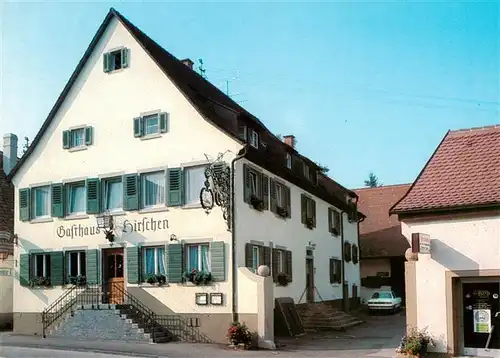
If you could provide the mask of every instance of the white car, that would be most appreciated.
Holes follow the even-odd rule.
[[[394,312],[401,308],[402,302],[401,298],[396,296],[396,294],[392,291],[376,291],[372,296],[367,302],[368,306],[370,312],[379,311],[385,311]]]

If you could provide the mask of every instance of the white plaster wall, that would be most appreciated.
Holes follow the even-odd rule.
[[[391,267],[389,259],[381,258],[383,259],[369,259],[361,260],[360,270],[360,274],[361,278],[371,276],[376,276],[378,272],[388,272],[391,276]]]
[[[402,234],[411,242],[411,233],[421,233],[430,234],[432,255],[420,255],[416,265],[417,287],[417,324],[420,329],[427,328],[428,332],[435,336],[438,344],[433,350],[445,353],[447,341],[446,314],[445,271],[453,270],[500,269],[500,216],[492,217],[420,222],[402,222]]]
[[[73,225],[96,225],[94,216],[73,221],[54,218],[52,222],[40,223],[19,222],[18,189],[35,184],[90,177],[111,173],[133,173],[143,169],[162,167],[177,167],[184,163],[191,163],[205,160],[205,153],[214,158],[221,152],[231,151],[224,157],[229,162],[240,147],[238,143],[204,120],[136,42],[124,27],[114,19],[109,26],[67,98],[38,145],[15,177],[15,229],[20,239],[20,247],[15,250],[15,257],[34,249],[55,250],[78,248],[96,248],[106,243],[103,235],[72,238],[59,238],[56,234],[57,227],[69,228]],[[216,208],[208,217],[201,208],[169,208],[167,212],[151,213],[128,212],[118,220],[141,220],[145,218],[169,219],[169,229],[152,233],[126,235],[118,240],[129,246],[142,242],[167,243],[172,232],[180,239],[224,241],[229,244],[230,238],[220,211]],[[170,114],[169,131],[157,139],[141,140],[133,137],[133,119],[144,111],[164,110]],[[17,279],[14,285],[15,304],[13,312],[40,312],[64,291],[60,288],[41,290],[31,290],[20,286]],[[180,312],[193,312],[195,288],[174,284],[169,287],[147,289],[174,310]],[[94,129],[94,144],[85,150],[74,152],[62,149],[62,131],[78,125],[92,125]],[[124,70],[109,74],[103,73],[102,54],[108,50],[120,46],[129,47],[130,66]],[[215,285],[213,289],[224,293],[226,305],[222,307],[196,307],[197,311],[204,310],[230,311],[230,285],[229,281]],[[226,247],[226,263],[230,262],[230,248]],[[230,269],[226,277],[230,279]]]
[[[13,297],[12,293],[13,287],[14,263],[14,259],[13,255],[9,255],[5,260],[0,260],[0,270],[6,273],[10,272],[10,275],[6,276],[0,276],[0,314],[5,313],[13,313]]]
[[[287,287],[275,286],[274,297],[292,297],[297,304],[304,291],[306,283],[305,265],[306,247],[310,241],[316,245],[314,252],[315,284],[323,300],[342,299],[342,286],[338,284],[330,284],[329,273],[329,261],[331,257],[341,259],[341,239],[331,235],[328,230],[328,204],[319,198],[312,196],[316,201],[317,226],[312,230],[306,228],[301,222],[300,196],[304,191],[293,184],[285,182],[291,189],[291,218],[285,220],[278,217],[268,210],[261,212],[255,210],[243,201],[243,163],[249,163],[245,160],[241,160],[236,163],[235,186],[237,195],[235,199],[236,211],[236,234],[238,257],[238,266],[245,266],[245,244],[252,241],[261,241],[268,247],[271,241],[274,246],[278,245],[292,251],[293,269],[293,281]],[[346,279],[349,283],[349,294],[352,295],[352,285],[356,284],[360,287],[359,264],[346,263]],[[358,244],[357,223],[349,223],[345,213],[343,220],[345,240]],[[275,177],[272,173],[260,168],[261,171],[270,177]],[[306,298],[304,294],[301,303],[306,302]],[[316,301],[321,300],[316,292]]]

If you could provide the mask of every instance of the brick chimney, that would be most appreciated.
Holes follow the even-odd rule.
[[[17,135],[10,133],[4,135],[3,140],[3,170],[6,176],[8,175],[12,169],[13,169],[17,162],[17,144],[18,140]]]
[[[295,148],[295,136],[293,135],[286,135],[284,136],[283,137],[283,142],[293,148]]]
[[[182,63],[187,66],[191,69],[193,69],[194,62],[191,59],[187,58],[180,61],[182,62]]]

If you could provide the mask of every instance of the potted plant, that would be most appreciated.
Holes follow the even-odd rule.
[[[166,276],[162,274],[149,274],[146,279],[146,282],[152,285],[157,284],[160,286],[166,283]]]
[[[312,229],[313,229],[314,225],[314,219],[312,218],[307,218],[306,220],[306,224],[307,228]]]
[[[240,322],[233,322],[229,328],[227,334],[227,338],[231,346],[245,349],[249,349],[251,345],[252,341],[252,335],[248,328],[245,324],[241,324]]]
[[[86,285],[86,277],[82,275],[80,275],[76,276],[70,277],[70,280],[69,280],[71,284],[81,287]]]
[[[42,287],[40,286],[49,287],[51,284],[50,279],[45,277],[39,276],[35,277],[33,277],[30,281],[30,286],[33,287]]]
[[[288,216],[288,212],[286,208],[284,207],[277,206],[277,210],[276,213],[281,217],[286,218]]]
[[[212,276],[210,272],[205,271],[201,271],[194,269],[190,270],[192,271],[187,271],[184,275],[185,280],[192,283],[196,285],[205,285],[209,284],[212,280]]]
[[[259,198],[255,195],[252,195],[250,199],[250,202],[251,204],[256,210],[261,211],[264,209],[263,200]]]
[[[432,337],[425,331],[419,331],[414,328],[406,335],[402,339],[399,346],[396,351],[405,355],[413,357],[425,357],[427,353],[429,345],[434,345]]]
[[[279,273],[278,273],[276,278],[278,286],[287,286],[289,283],[290,282],[288,277],[285,273],[281,272]]]

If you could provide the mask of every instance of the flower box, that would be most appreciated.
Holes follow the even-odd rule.
[[[288,216],[288,210],[286,208],[278,206],[276,209],[276,211],[277,215],[283,218],[289,217]]]
[[[288,285],[290,282],[288,277],[285,273],[281,272],[279,273],[278,273],[276,278],[276,282],[278,286],[288,286]]]
[[[35,287],[50,287],[51,285],[51,283],[50,278],[44,277],[33,277],[30,281],[30,285],[32,288]]]
[[[307,218],[306,221],[306,227],[310,229],[313,229],[314,227],[314,219],[312,218]]]
[[[190,271],[186,271],[184,275],[184,280],[188,282],[190,282],[196,285],[206,285],[210,284],[213,280],[212,276],[210,272],[195,270],[197,269],[194,269]]]
[[[250,202],[254,209],[258,210],[259,211],[263,211],[264,208],[264,204],[263,200],[254,195],[252,195],[250,201]]]
[[[162,274],[151,274],[147,276],[146,281],[148,283],[152,285],[156,285],[160,286],[165,284],[166,282],[166,276]]]

